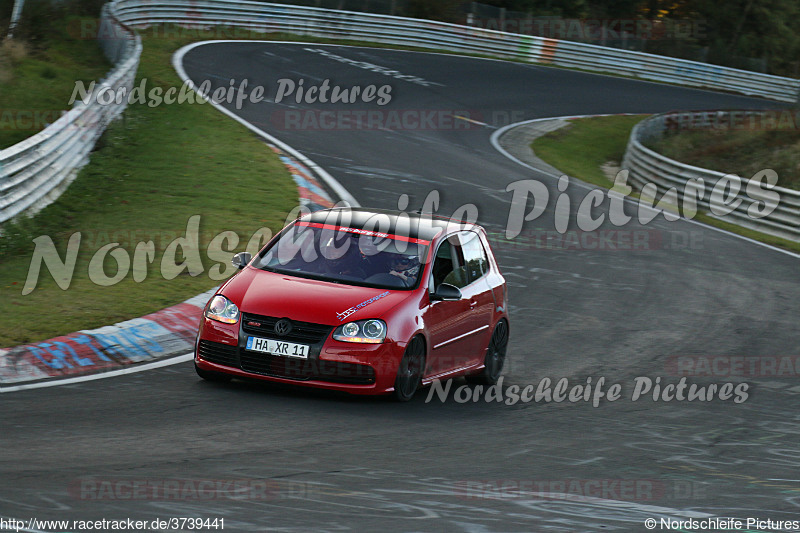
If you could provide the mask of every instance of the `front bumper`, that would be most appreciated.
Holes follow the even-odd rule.
[[[343,391],[356,394],[384,394],[392,391],[403,347],[391,341],[373,345],[340,342],[332,339],[329,334],[319,342],[311,346],[309,357],[305,359],[267,354],[246,349],[246,341],[248,334],[241,331],[238,325],[227,325],[204,319],[201,327],[195,352],[195,363],[200,369],[222,373],[241,378],[250,378],[280,383]]]

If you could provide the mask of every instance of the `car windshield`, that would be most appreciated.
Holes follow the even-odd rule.
[[[282,233],[277,241],[262,253],[255,265],[264,270],[340,283],[404,290],[410,290],[417,286],[429,248],[429,241],[409,237],[353,228],[298,221]]]

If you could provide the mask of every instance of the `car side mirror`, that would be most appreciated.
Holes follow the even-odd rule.
[[[241,252],[234,255],[231,261],[231,263],[235,266],[240,270],[244,268],[251,261],[252,257],[251,253],[245,252]]]
[[[461,290],[451,284],[443,283],[436,288],[434,292],[431,296],[431,300],[435,301],[452,300],[460,300],[462,297]]]

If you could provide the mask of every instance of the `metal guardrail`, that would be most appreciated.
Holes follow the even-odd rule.
[[[628,183],[638,190],[665,196],[672,188],[673,199],[683,206],[695,204],[717,218],[724,220],[768,234],[795,241],[800,241],[800,191],[769,185],[762,179],[760,184],[744,176],[731,182],[728,174],[685,164],[666,157],[643,145],[661,137],[667,130],[678,129],[689,125],[693,128],[716,127],[731,120],[741,120],[742,116],[763,115],[761,111],[742,112],[714,111],[698,111],[694,112],[673,112],[653,116],[637,124],[632,131],[621,168],[629,170]],[[769,212],[760,218],[753,215],[759,212]],[[721,214],[735,205],[733,210],[726,214]],[[774,196],[779,194],[779,202]]]
[[[441,49],[449,51],[483,54],[528,62],[583,69],[681,85],[729,91],[787,102],[797,102],[800,91],[800,80],[769,75],[685,60],[582,43],[502,32],[433,21],[279,4],[233,0],[117,0],[114,4],[120,19],[136,28],[165,22],[198,27],[238,26],[264,32],[285,32],[322,37],[371,41],[386,44],[409,45]]]
[[[531,63],[548,64],[629,76],[690,86],[726,90],[788,102],[797,101],[800,90],[800,80],[767,75],[700,63],[592,45],[496,31],[425,20],[288,5],[236,0],[117,0],[104,6],[99,39],[108,57],[118,64],[96,88],[96,92],[107,86],[114,90],[124,86],[131,91],[142,47],[140,39],[124,26],[140,28],[165,23],[206,29],[223,26],[240,27],[256,32],[283,32],[322,37],[370,41],[379,43],[427,47],[455,52],[487,55]],[[126,104],[100,106],[93,97],[88,105],[79,102],[67,113],[43,131],[24,141],[0,152],[0,223],[26,211],[35,211],[59,195],[74,177],[107,124],[122,112]]]
[[[107,57],[116,64],[105,79],[95,85],[90,103],[86,104],[78,100],[71,109],[42,131],[15,145],[0,151],[0,222],[4,222],[24,212],[32,213],[50,203],[62,193],[77,174],[78,170],[88,161],[88,155],[107,125],[124,110],[126,102],[100,105],[93,96],[106,87],[114,91],[123,86],[132,89],[142,47],[140,38],[121,24],[106,5],[103,10],[100,27],[102,46]]]
[[[726,91],[731,91],[751,96],[757,96],[792,103],[800,101],[800,80],[747,71],[704,63],[637,52],[567,41],[555,41],[555,43],[546,45],[545,49],[552,47],[552,64],[634,77],[647,80]]]

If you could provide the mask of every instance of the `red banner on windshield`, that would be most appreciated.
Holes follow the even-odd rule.
[[[342,226],[338,226],[330,224],[314,223],[302,221],[298,221],[297,225],[308,227],[341,231],[372,237],[386,238],[415,244],[428,245],[431,241],[426,240],[385,233],[381,232],[367,230]]]

